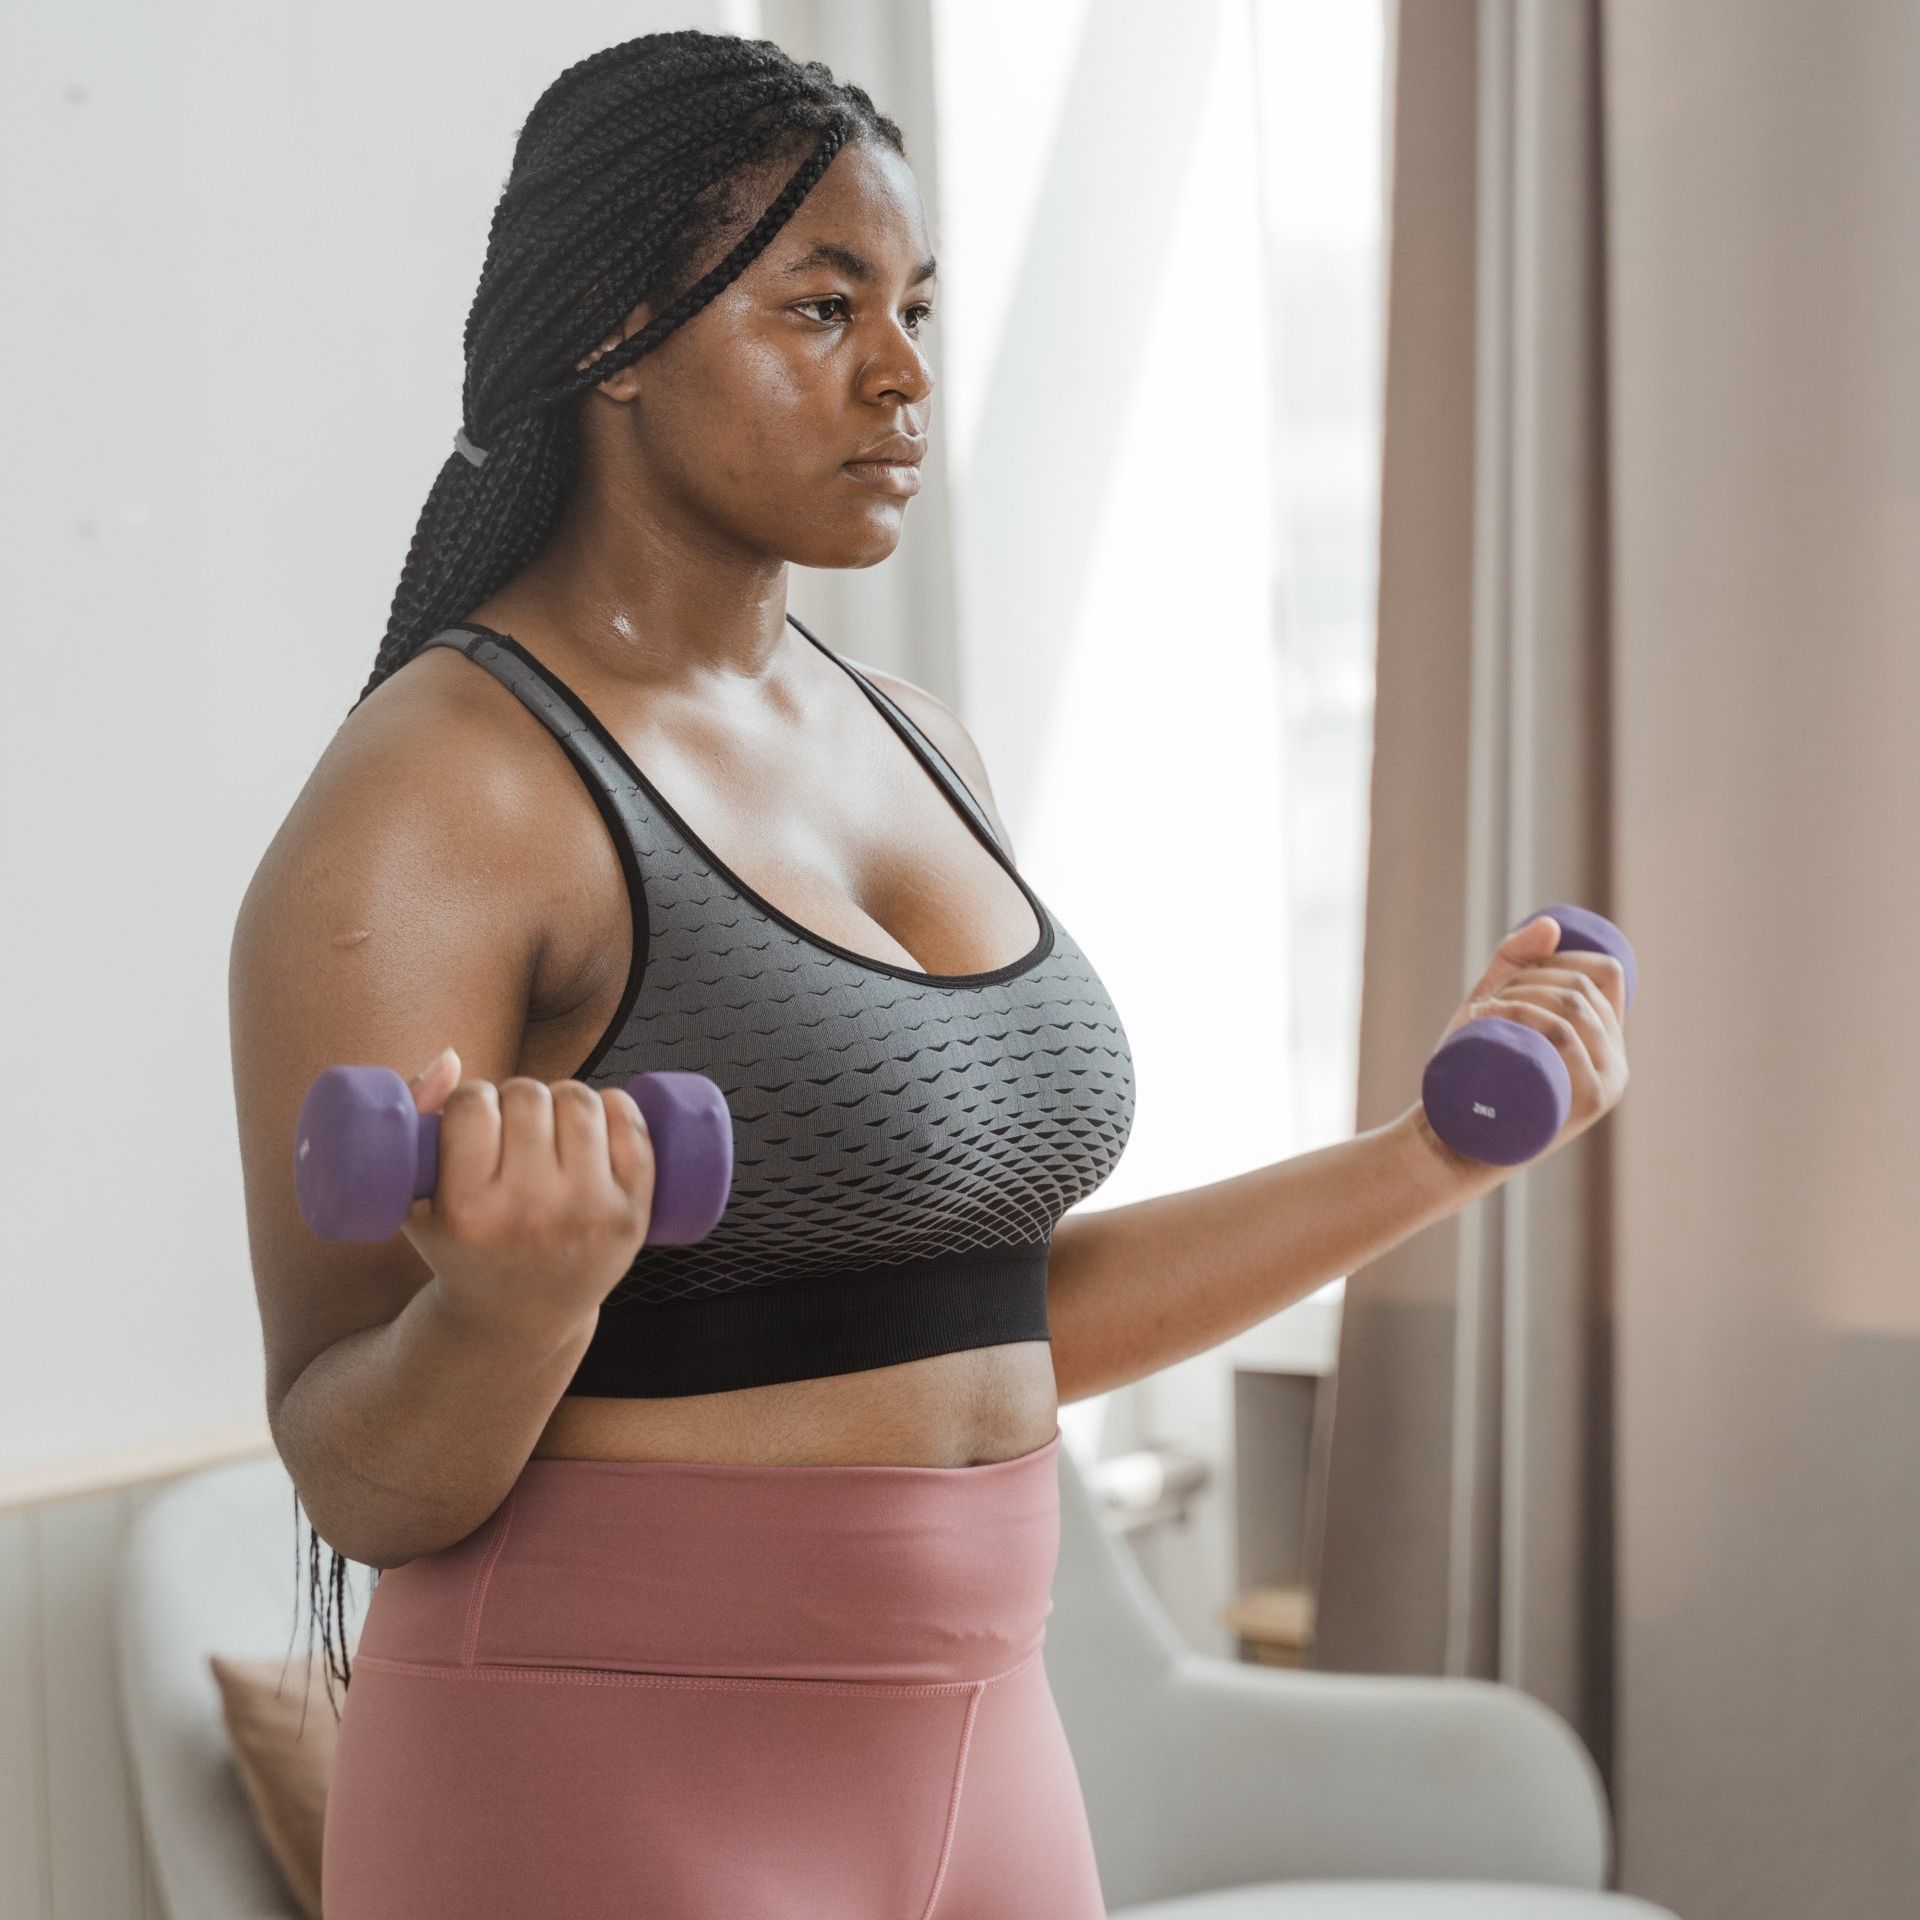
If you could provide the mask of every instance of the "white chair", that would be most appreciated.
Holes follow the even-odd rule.
[[[1044,1659],[1081,1775],[1108,1903],[1116,1920],[1659,1920],[1667,1910],[1604,1891],[1610,1824],[1600,1783],[1585,1750],[1561,1720],[1517,1690],[1481,1682],[1306,1674],[1261,1668],[1187,1651],[1123,1544],[1108,1534],[1068,1450],[1060,1451],[1064,1538]],[[156,1877],[172,1920],[295,1920],[294,1908],[256,1831],[232,1762],[208,1654],[280,1659],[287,1653],[305,1561],[289,1475],[272,1455],[191,1475],[151,1495],[127,1532],[117,1570],[118,1678],[123,1724]],[[349,1640],[365,1611],[365,1576],[355,1569]]]
[[[1265,1667],[1189,1649],[1126,1546],[1102,1525],[1092,1493],[1064,1445],[1061,1450],[1062,1546],[1043,1658],[1081,1780],[1112,1920],[1677,1920],[1668,1909],[1608,1891],[1612,1831],[1602,1780],[1586,1748],[1563,1719],[1519,1689],[1486,1681],[1314,1673]]]

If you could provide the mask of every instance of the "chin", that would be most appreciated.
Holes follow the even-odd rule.
[[[793,564],[820,569],[848,570],[872,567],[888,559],[900,545],[902,516],[893,515],[887,526],[870,522],[820,535],[811,540],[788,547],[786,557]]]

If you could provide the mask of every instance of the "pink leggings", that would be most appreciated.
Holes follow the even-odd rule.
[[[327,1803],[322,1884],[328,1920],[1105,1920],[1080,1784],[1040,1657],[1059,1542],[1057,1428],[1047,1444],[1010,1460],[968,1467],[711,1464],[531,1458],[496,1513],[459,1543],[384,1573],[374,1586],[352,1665]]]

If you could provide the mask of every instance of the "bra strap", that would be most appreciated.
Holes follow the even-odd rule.
[[[419,643],[418,652],[441,646],[455,648],[502,683],[550,731],[578,769],[612,828],[616,823],[620,802],[615,798],[633,787],[602,737],[597,720],[528,653],[509,638],[484,627],[453,626],[433,634]]]
[[[879,706],[898,723],[934,775],[1004,858],[1011,859],[986,813],[956,769],[927,734],[895,700],[885,693],[872,679],[811,632],[802,622],[789,612],[788,619],[804,635],[853,677]]]

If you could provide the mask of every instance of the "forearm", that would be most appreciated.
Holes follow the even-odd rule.
[[[552,1344],[543,1345],[479,1331],[449,1317],[434,1285],[422,1287],[393,1320],[345,1336],[316,1356],[282,1398],[271,1422],[276,1442],[318,1534],[338,1551],[368,1565],[390,1568],[463,1539],[495,1511],[518,1476],[593,1336],[597,1315]]]
[[[1348,1275],[1503,1181],[1513,1171],[1465,1159],[1438,1141],[1417,1104],[1390,1123],[1329,1146],[1203,1186],[1063,1219],[1054,1237],[1047,1288],[1058,1399],[1064,1404],[1129,1383],[1224,1341],[1343,1275]]]

